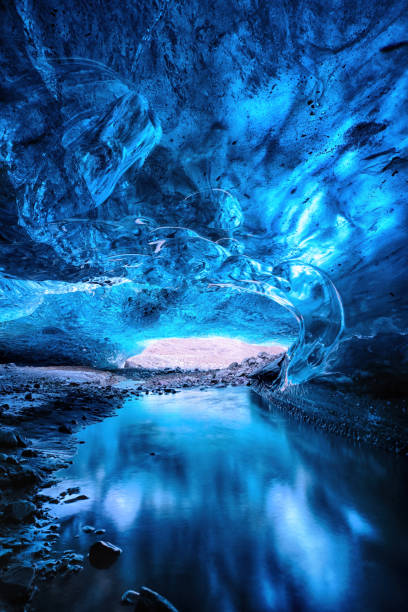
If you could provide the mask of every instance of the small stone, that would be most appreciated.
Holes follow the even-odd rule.
[[[76,497],[64,500],[64,502],[65,504],[72,503],[83,500],[85,500],[89,499],[89,497],[83,494],[77,496]]]
[[[27,392],[24,397],[25,400],[32,400],[33,398],[32,394],[31,392]]]
[[[19,465],[19,462],[16,456],[12,455],[10,455],[6,457],[6,462],[13,465]]]
[[[58,427],[58,431],[62,433],[71,434],[72,434],[72,427],[66,424],[62,424]]]
[[[136,604],[140,596],[141,595],[137,592],[133,590],[128,590],[122,595],[121,600],[121,604],[124,605],[132,605]]]
[[[97,529],[94,531],[95,535],[101,535],[107,532],[106,531],[106,530],[101,528],[99,529]]]
[[[86,525],[82,527],[82,531],[85,533],[94,533],[95,531],[95,527],[88,525]]]
[[[178,612],[176,608],[165,598],[156,592],[148,588],[143,586],[140,590],[139,598],[137,601],[135,610],[138,612]]]
[[[22,451],[22,457],[26,457],[31,458],[38,457],[39,454],[38,451],[31,449],[26,449]]]
[[[89,560],[92,565],[98,569],[106,569],[110,567],[118,558],[122,552],[120,548],[108,542],[98,541],[93,544],[90,548],[89,553]]]

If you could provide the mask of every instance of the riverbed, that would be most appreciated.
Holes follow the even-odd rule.
[[[115,612],[123,609],[120,602],[122,592],[145,585],[160,593],[182,612],[351,611],[401,611],[408,600],[408,535],[407,458],[393,456],[316,430],[286,416],[245,386],[200,390],[196,388],[169,395],[149,395],[128,399],[117,414],[80,431],[78,450],[71,467],[56,474],[60,483],[45,492],[52,496],[72,486],[88,497],[71,504],[61,504],[51,508],[61,526],[57,548],[86,555],[91,544],[101,538],[123,549],[117,562],[107,570],[98,570],[85,561],[84,569],[76,575],[57,578],[43,585],[31,604],[36,611],[87,612],[103,609]],[[107,530],[102,536],[82,531],[85,525]]]

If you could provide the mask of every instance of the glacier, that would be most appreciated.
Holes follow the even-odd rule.
[[[408,41],[408,1],[357,3],[346,0],[284,1],[232,0],[180,3],[171,0],[134,2],[114,0],[104,7],[95,0],[86,2],[11,0],[0,4],[0,209],[0,354],[3,360],[21,363],[69,363],[118,368],[150,338],[219,335],[262,343],[277,340],[290,346],[276,382],[282,389],[320,376],[400,394],[408,373],[407,328]]]

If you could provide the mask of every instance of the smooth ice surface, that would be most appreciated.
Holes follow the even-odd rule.
[[[85,569],[71,578],[56,578],[42,586],[41,597],[35,600],[35,609],[86,612],[101,608],[119,612],[121,593],[144,584],[166,596],[180,611],[209,612],[288,612],[403,611],[408,596],[406,462],[371,449],[360,448],[340,438],[331,437],[290,420],[261,401],[258,396],[244,387],[205,391],[191,390],[171,396],[149,396],[129,401],[117,416],[86,428],[79,436],[87,443],[80,445],[72,467],[61,472],[62,482],[50,492],[58,492],[77,485],[90,499],[51,507],[61,525],[61,536],[56,545],[62,551],[71,549],[86,555],[91,544],[102,537],[123,549],[121,557],[108,571],[96,570],[85,560]],[[84,524],[107,530],[103,537],[82,532]]]
[[[365,378],[384,372],[402,380],[407,373],[407,186],[408,0],[357,3],[350,0],[271,2],[224,0],[188,3],[112,0],[107,8],[98,2],[60,2],[11,0],[0,6],[0,207],[0,353],[4,359],[116,366],[140,351],[143,341],[157,337],[226,335],[251,342],[266,343],[282,340],[292,345],[279,380],[282,385],[304,381],[327,370],[349,376],[357,370]]]

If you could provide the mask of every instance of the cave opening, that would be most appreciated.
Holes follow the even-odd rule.
[[[260,353],[264,353],[264,359],[271,359],[287,351],[288,346],[278,342],[265,344],[249,343],[238,339],[222,336],[212,336],[210,337],[197,337],[153,339],[146,342],[144,348],[139,354],[129,357],[124,364],[124,368],[139,367],[148,369],[173,368],[179,368],[187,370],[208,370],[225,368],[234,363],[239,363],[248,359],[257,357]]]

